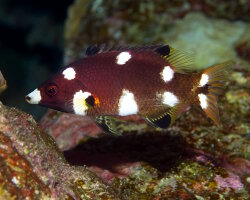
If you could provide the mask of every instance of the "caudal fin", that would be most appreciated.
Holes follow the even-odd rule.
[[[228,61],[228,62],[223,63],[213,66],[209,68],[205,69],[201,75],[198,87],[198,97],[200,105],[204,112],[205,112],[207,116],[211,118],[217,126],[220,126],[219,114],[218,110],[217,101],[218,95],[220,95],[223,91],[225,87],[225,84],[226,80],[229,76],[229,71],[231,70],[234,63],[232,61]]]

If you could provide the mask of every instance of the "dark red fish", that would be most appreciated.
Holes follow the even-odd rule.
[[[61,111],[83,115],[87,115],[93,118],[99,126],[107,132],[115,133],[119,132],[115,125],[118,120],[116,116],[140,115],[148,122],[155,127],[166,128],[175,121],[176,117],[180,115],[188,105],[194,104],[199,105],[210,118],[219,126],[219,117],[217,105],[217,96],[222,92],[224,85],[224,81],[228,72],[232,65],[232,61],[213,66],[199,73],[190,73],[191,64],[189,55],[183,53],[167,45],[153,46],[127,48],[107,49],[95,46],[87,48],[85,57],[63,68],[56,74],[49,79],[28,95],[26,96],[26,100],[32,104],[37,104]]]

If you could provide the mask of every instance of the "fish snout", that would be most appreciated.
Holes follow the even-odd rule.
[[[42,98],[41,99],[41,94],[39,90],[37,89],[34,90],[34,91],[29,94],[25,97],[26,101],[31,104],[39,104],[39,102],[40,102]]]

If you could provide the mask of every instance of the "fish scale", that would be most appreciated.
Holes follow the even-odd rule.
[[[219,117],[217,105],[217,93],[219,94],[224,85],[227,75],[233,64],[231,61],[216,65],[197,73],[191,73],[192,59],[189,54],[179,51],[168,45],[157,45],[153,46],[108,48],[95,46],[87,48],[85,57],[61,69],[54,75],[43,83],[26,97],[27,101],[32,104],[36,104],[58,110],[85,116],[90,116],[106,132],[114,134],[121,134],[122,130],[119,125],[124,122],[118,116],[139,115],[151,125],[160,128],[166,128],[171,125],[180,114],[184,111],[187,106],[194,104],[200,106],[207,115],[219,126]]]

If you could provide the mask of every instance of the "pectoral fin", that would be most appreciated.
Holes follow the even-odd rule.
[[[95,120],[96,124],[104,131],[107,133],[119,136],[121,136],[123,132],[120,125],[124,122],[123,121],[114,117],[110,116],[98,116],[100,117],[96,117]]]

